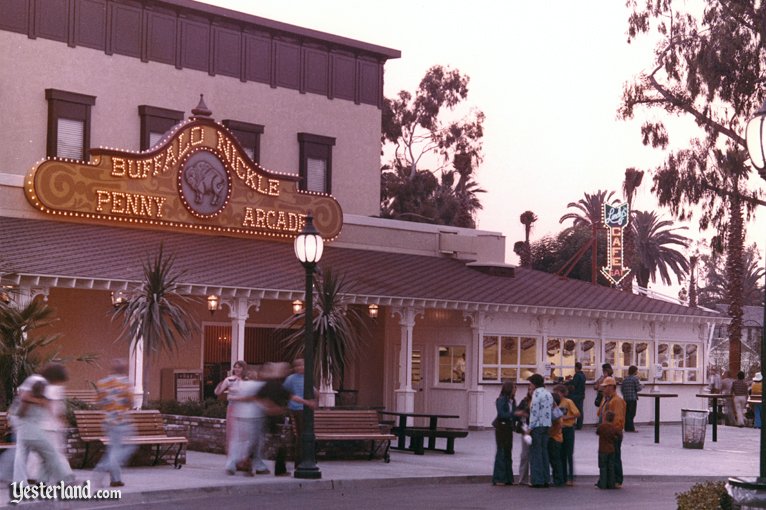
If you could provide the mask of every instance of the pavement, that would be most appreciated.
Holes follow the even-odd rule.
[[[121,504],[138,504],[143,502],[176,501],[180,498],[210,497],[219,494],[243,494],[252,495],[293,490],[326,490],[363,487],[368,488],[410,485],[463,483],[490,483],[495,450],[494,430],[471,431],[466,439],[456,439],[454,456],[436,451],[417,456],[409,452],[392,450],[390,464],[379,460],[335,460],[318,458],[321,480],[303,480],[288,476],[259,475],[248,478],[241,473],[231,476],[224,473],[224,455],[188,451],[186,465],[177,470],[170,466],[124,468]],[[662,424],[660,444],[654,444],[654,425],[637,425],[638,432],[625,434],[622,450],[626,486],[651,482],[660,478],[664,481],[679,480],[679,492],[689,486],[689,481],[713,479],[724,480],[732,476],[757,476],[759,468],[760,431],[752,428],[718,427],[718,442],[712,442],[712,430],[709,424],[703,449],[683,449],[680,424]],[[593,426],[586,426],[575,434],[575,485],[594,483],[598,476],[597,457],[598,438]],[[116,501],[69,502],[24,504],[34,508],[107,508],[115,506]],[[75,470],[78,481],[92,480],[94,489],[97,479],[91,470]],[[514,467],[518,466],[521,436],[515,434]],[[9,506],[9,491],[0,493],[0,506]]]

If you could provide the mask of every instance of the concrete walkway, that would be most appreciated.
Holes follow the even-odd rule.
[[[462,482],[489,483],[495,451],[493,430],[470,431],[468,438],[456,440],[456,454],[450,455],[439,452],[428,452],[420,457],[408,452],[391,451],[391,462],[387,464],[380,460],[329,460],[319,457],[318,464],[322,474],[321,480],[299,480],[289,476],[260,475],[250,478],[240,473],[231,477],[223,471],[224,455],[188,451],[187,464],[178,471],[171,466],[127,468],[124,472],[123,502],[160,501],[222,493],[256,494],[291,489],[330,489],[355,486],[374,487]],[[661,426],[661,444],[654,444],[653,426],[640,424],[638,433],[626,433],[623,445],[623,458],[626,486],[659,477],[670,477],[682,480],[713,478],[725,479],[731,476],[757,476],[759,467],[759,429],[719,427],[718,442],[712,443],[711,426],[707,426],[707,436],[703,450],[683,449],[680,423]],[[576,434],[575,457],[575,473],[581,483],[592,484],[597,476],[597,438],[594,427],[586,427]],[[54,508],[109,508],[108,501],[86,503],[80,502],[57,503]],[[95,479],[91,470],[76,471],[77,480]],[[518,457],[520,436],[516,435],[514,450],[514,467],[518,467]],[[8,505],[9,493],[4,491],[0,496],[0,505]],[[35,508],[49,505],[33,504]]]

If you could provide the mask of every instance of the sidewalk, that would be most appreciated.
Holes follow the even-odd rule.
[[[171,466],[128,468],[124,470],[123,502],[163,501],[181,496],[185,498],[222,493],[239,493],[251,495],[292,489],[326,490],[355,486],[375,487],[463,482],[489,483],[495,451],[494,431],[470,431],[468,438],[456,440],[456,453],[450,456],[440,452],[428,452],[422,456],[393,450],[388,465],[381,460],[335,460],[317,459],[322,475],[321,480],[299,480],[292,477],[276,477],[272,475],[259,475],[251,478],[239,473],[232,477],[223,472],[224,456],[192,451],[188,452],[187,464],[178,471]],[[712,443],[712,427],[708,426],[704,450],[682,449],[680,423],[661,426],[661,444],[654,444],[653,425],[639,425],[637,433],[626,433],[623,445],[623,459],[626,485],[643,482],[658,477],[686,480],[697,478],[712,478],[725,479],[731,476],[754,476],[758,474],[760,431],[756,429],[729,427],[718,427],[718,442]],[[579,483],[592,483],[597,475],[597,438],[594,427],[586,427],[576,434],[575,457],[575,475],[586,478]],[[88,505],[81,502],[58,503],[54,508],[108,508],[109,502],[104,501]],[[93,479],[93,471],[75,470],[78,480]],[[520,436],[516,435],[514,449],[514,467],[518,467],[518,457]],[[0,505],[8,505],[8,491],[0,493]],[[34,503],[35,508],[44,506]]]

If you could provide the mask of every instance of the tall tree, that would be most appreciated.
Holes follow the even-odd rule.
[[[730,254],[727,278],[730,283],[729,303],[730,370],[739,370],[740,364],[742,312],[742,269],[739,265],[744,235],[742,228],[743,213],[749,216],[754,206],[760,203],[758,189],[747,189],[746,182],[751,172],[745,151],[745,141],[741,135],[745,122],[763,101],[764,93],[762,87],[766,49],[763,43],[766,29],[766,8],[760,1],[748,0],[734,2],[712,0],[702,5],[698,3],[650,2],[629,0],[628,41],[651,32],[661,40],[655,47],[651,69],[641,73],[625,86],[619,114],[623,119],[631,119],[638,110],[652,110],[666,115],[691,118],[700,128],[698,135],[690,140],[685,148],[669,150],[670,138],[663,119],[646,121],[641,128],[643,144],[667,150],[666,160],[655,171],[653,187],[661,205],[668,206],[679,219],[689,218],[694,210],[701,211],[700,227],[714,226]]]
[[[643,180],[644,172],[631,167],[626,169],[623,184],[623,193],[629,209],[631,217],[633,214],[633,208],[635,195]],[[623,234],[623,263],[624,267],[632,268],[635,257],[635,240],[632,228],[627,228]],[[632,285],[635,274],[632,270],[624,279],[621,283],[622,290],[632,291]]]
[[[572,259],[584,245],[590,245],[592,238],[592,230],[590,226],[582,225],[566,228],[554,236],[546,236],[536,241],[531,243],[531,268],[550,273],[558,273],[568,261]],[[593,253],[589,250],[577,261],[573,263],[572,270],[567,274],[568,278],[591,282],[593,265],[592,261]],[[596,267],[606,266],[606,250],[599,250]],[[597,282],[606,284],[602,278]]]
[[[384,100],[382,119],[382,141],[384,148],[391,147],[393,152],[391,160],[383,166],[381,177],[381,217],[475,228],[475,214],[482,207],[477,195],[484,192],[475,181],[475,173],[483,158],[482,146],[484,114],[476,109],[455,121],[454,112],[467,99],[469,78],[457,70],[435,65],[427,71],[414,95],[402,89],[396,98]]]
[[[520,258],[520,265],[523,267],[531,267],[531,254],[530,237],[532,226],[538,219],[535,213],[531,211],[526,211],[521,214],[519,220],[524,225],[525,233],[525,239],[519,247],[517,252],[517,245],[514,245],[514,250]]]
[[[132,344],[135,350],[139,339],[143,340],[144,363],[143,368],[143,381],[144,389],[143,406],[149,403],[149,378],[151,362],[162,353],[175,353],[180,345],[194,334],[199,327],[185,307],[191,299],[178,293],[177,288],[181,274],[174,269],[175,255],[166,255],[161,243],[158,253],[144,262],[143,267],[144,278],[140,285],[126,300],[115,307],[112,313],[113,319],[123,322],[122,337]]]
[[[654,211],[635,211],[630,228],[633,232],[635,243],[635,258],[634,265],[637,284],[647,289],[650,281],[655,282],[658,273],[662,282],[669,286],[672,282],[671,273],[675,275],[678,282],[688,273],[689,263],[682,251],[676,248],[685,248],[690,244],[690,239],[676,232],[687,227],[674,227],[672,221],[660,220]]]
[[[722,303],[726,303],[728,288],[728,280],[726,276],[726,255],[713,250],[711,253],[700,255],[700,284],[698,292],[700,305],[710,308]],[[763,279],[766,272],[760,259],[757,246],[753,244],[744,249],[742,265],[744,269],[743,288],[743,305],[750,306],[762,306],[764,297]]]
[[[574,226],[589,226],[599,228],[602,226],[603,208],[604,204],[614,204],[617,200],[613,191],[600,190],[593,194],[584,193],[584,197],[576,202],[571,202],[567,204],[567,208],[575,209],[575,212],[569,212],[562,216],[559,221],[561,223],[571,219]]]

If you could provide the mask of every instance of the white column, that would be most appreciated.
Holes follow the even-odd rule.
[[[251,306],[255,306],[257,312],[260,301],[240,297],[224,301],[230,308],[229,317],[232,321],[231,361],[231,367],[236,361],[244,359],[245,355],[245,325],[249,315],[249,310]]]
[[[134,408],[141,409],[143,404],[143,390],[144,344],[143,337],[138,337],[132,341],[129,350],[129,382],[133,385],[134,399]]]
[[[418,314],[422,314],[422,310],[409,307],[392,309],[392,315],[399,315],[400,320],[399,322],[401,330],[400,335],[400,345],[398,369],[398,373],[399,387],[395,390],[396,398],[396,412],[414,412],[414,399],[415,391],[412,386],[412,355],[413,329],[415,324],[415,320]]]
[[[472,334],[470,350],[467,356],[466,364],[467,380],[469,381],[468,396],[468,426],[477,428],[487,425],[483,422],[484,402],[484,396],[485,392],[482,386],[479,385],[481,375],[480,372],[480,366],[482,351],[483,336],[488,320],[488,315],[483,312],[476,312],[474,313],[465,313],[464,318],[471,320],[471,326]]]
[[[21,286],[13,297],[15,301],[20,309],[24,308],[30,304],[38,295],[42,295],[46,303],[48,298],[49,288],[34,288],[26,286]]]

